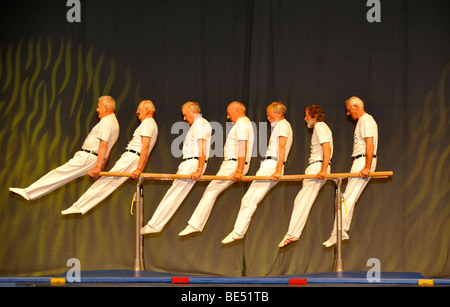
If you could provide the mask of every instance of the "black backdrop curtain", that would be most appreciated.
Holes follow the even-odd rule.
[[[146,172],[175,173],[181,159],[173,157],[171,146],[180,133],[171,127],[180,120],[180,106],[187,101],[199,101],[205,119],[217,123],[215,133],[225,136],[226,106],[234,99],[247,105],[247,116],[258,125],[258,135],[264,135],[265,105],[280,99],[288,106],[287,118],[293,128],[295,139],[284,174],[303,174],[307,163],[311,133],[303,124],[303,108],[311,104],[320,104],[325,111],[335,144],[332,172],[346,172],[350,170],[354,124],[345,117],[344,101],[355,94],[366,102],[366,110],[379,122],[378,170],[394,170],[393,179],[371,180],[357,205],[349,241],[344,246],[345,270],[364,271],[369,258],[379,258],[382,271],[419,272],[429,277],[450,277],[449,256],[449,144],[447,135],[449,123],[448,73],[450,65],[449,1],[381,1],[381,22],[368,23],[366,1],[240,0],[214,1],[81,1],[81,23],[68,23],[66,1],[14,1],[0,11],[0,162],[0,176],[3,187],[0,191],[0,275],[50,275],[65,272],[68,258],[79,258],[82,270],[131,269],[133,265],[133,217],[129,212],[135,184],[129,181],[85,216],[61,216],[60,212],[76,201],[92,182],[91,178],[81,178],[38,200],[29,203],[7,191],[10,186],[26,187],[48,171],[65,162],[79,149],[87,133],[97,121],[95,111],[97,98],[103,94],[116,97],[121,134],[108,163],[108,170],[119,157],[138,124],[134,113],[141,98],[155,102],[159,136]],[[294,199],[300,188],[301,183],[280,183],[264,198],[254,216],[245,240],[224,248],[220,242],[232,229],[247,183],[235,184],[219,196],[204,233],[181,239],[177,235],[186,225],[208,183],[199,182],[161,234],[145,237],[146,270],[228,276],[270,276],[331,271],[334,250],[321,247],[332,229],[334,186],[331,181],[325,185],[314,205],[300,241],[281,251],[277,246],[287,230]],[[171,182],[145,182],[145,222],[150,218]],[[254,174],[258,168],[266,139],[257,139],[257,150],[248,174]],[[206,174],[215,174],[220,166],[221,157],[210,158]]]

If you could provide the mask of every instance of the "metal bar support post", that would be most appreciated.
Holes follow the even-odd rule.
[[[334,256],[334,261],[333,270],[336,272],[343,272],[344,270],[343,260],[342,243],[342,191],[341,193],[342,178],[335,178],[336,185],[335,208],[335,212],[337,228],[337,241],[335,245]]]
[[[142,179],[139,179],[137,185],[136,197],[135,212],[135,252],[134,271],[138,272],[139,271],[145,271],[144,264],[144,258],[143,237],[140,233],[140,230],[143,225],[143,219],[144,217],[143,212],[143,208],[144,200]]]

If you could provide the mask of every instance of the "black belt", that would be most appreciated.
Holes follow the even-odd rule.
[[[323,163],[323,160],[316,160],[318,161],[314,161],[308,164],[309,165],[319,162]],[[329,165],[331,165],[331,161],[329,161]]]
[[[183,161],[185,161],[193,159],[199,160],[199,158],[197,157],[190,157],[188,158],[184,158]],[[205,160],[205,164],[206,163],[209,161]]]
[[[268,156],[263,159],[265,160],[273,160],[277,161],[277,158],[269,156]],[[287,164],[286,163],[286,162],[287,161],[283,162],[283,165]]]
[[[352,155],[352,160],[354,160],[358,159],[362,157],[364,157],[367,155],[363,154],[359,154],[361,155],[353,156]],[[377,156],[375,155],[373,155],[373,158],[377,158]]]
[[[239,160],[235,158],[231,158],[226,160],[224,161],[237,161]],[[245,165],[248,165],[248,162],[245,162]]]
[[[80,150],[88,153],[89,153],[93,155],[98,156],[98,154],[96,152],[84,149],[82,149]]]
[[[126,149],[127,152],[130,152],[135,154],[139,156],[140,156],[140,153],[134,150],[130,149]]]

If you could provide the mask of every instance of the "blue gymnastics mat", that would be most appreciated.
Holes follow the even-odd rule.
[[[13,286],[18,284],[37,283],[43,284],[62,285],[74,283],[85,284],[89,287],[89,284],[156,284],[164,286],[168,286],[176,284],[220,286],[218,285],[238,285],[243,286],[247,285],[274,286],[306,284],[345,285],[406,285],[429,286],[437,285],[442,286],[450,286],[450,279],[439,279],[441,278],[428,279],[419,273],[389,272],[380,272],[380,281],[370,282],[367,277],[367,272],[363,271],[351,272],[331,272],[281,276],[277,277],[223,277],[197,276],[177,274],[153,272],[146,271],[138,272],[127,270],[112,270],[110,271],[84,271],[80,272],[80,282],[71,282],[71,276],[67,277],[65,273],[63,275],[54,277],[0,277],[0,286]]]

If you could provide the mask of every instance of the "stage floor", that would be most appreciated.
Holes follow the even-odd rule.
[[[71,276],[64,275],[52,277],[0,277],[0,287],[106,287],[184,287],[272,287],[350,287],[387,287],[391,286],[404,287],[433,287],[450,286],[450,279],[444,279],[436,278],[432,279],[426,278],[419,273],[381,272],[379,280],[374,281],[370,280],[371,275],[367,276],[367,272],[331,272],[273,277],[221,277],[185,275],[144,271],[138,272],[127,270],[113,270],[109,271],[80,271],[80,282],[72,281]]]

